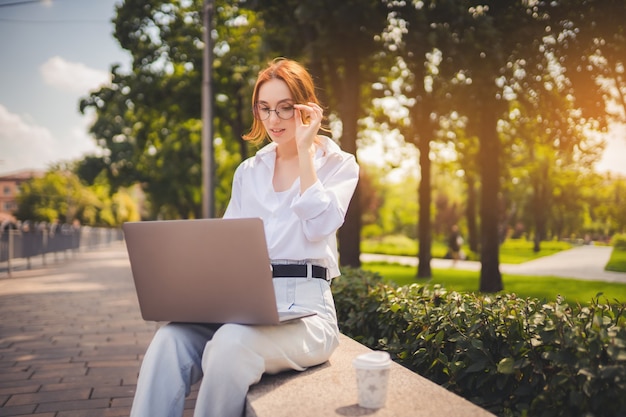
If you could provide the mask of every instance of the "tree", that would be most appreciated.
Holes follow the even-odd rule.
[[[140,182],[151,203],[150,217],[173,218],[201,217],[201,124],[202,34],[202,1],[127,0],[118,6],[115,21],[115,38],[132,55],[132,67],[130,73],[123,73],[116,65],[112,69],[112,84],[81,100],[81,110],[94,109],[98,118],[90,130],[100,146],[106,150],[103,162],[113,189]],[[230,193],[230,181],[234,167],[248,152],[241,139],[244,127],[251,119],[250,107],[243,99],[251,88],[251,81],[258,70],[259,31],[248,31],[255,19],[253,15],[238,8],[235,2],[217,1],[216,28],[212,35],[216,38],[214,81],[217,116],[216,131],[216,157],[221,163],[217,168],[216,176],[222,179],[216,185],[217,212],[223,212]]]
[[[443,118],[440,123],[441,127],[440,134],[444,139],[452,142],[456,151],[456,161],[461,171],[465,185],[466,200],[465,201],[465,215],[467,226],[467,241],[470,251],[477,253],[480,251],[479,240],[477,216],[479,172],[477,157],[477,152],[479,148],[479,139],[475,136],[470,136],[467,127],[467,116],[460,116],[457,111],[453,111]]]
[[[224,138],[233,139],[233,144],[229,146],[233,151],[237,145],[241,162],[250,155],[249,145],[242,137],[252,123],[252,115],[250,99],[256,76],[266,62],[260,55],[263,47],[262,40],[263,27],[255,13],[242,7],[236,2],[218,2],[217,12],[216,39],[214,63],[214,83],[217,87],[215,98],[215,119],[216,129]]]
[[[370,235],[377,236],[382,234],[381,216],[380,212],[385,200],[384,193],[384,185],[381,180],[385,175],[378,167],[366,165],[362,163],[360,166],[360,177],[359,181],[361,185],[360,204],[362,211],[363,226],[361,233],[363,236]]]
[[[609,200],[604,203],[608,205],[608,214],[612,220],[614,225],[614,229],[613,232],[618,233],[626,233],[626,178],[616,179],[610,186],[611,188],[609,195]]]
[[[459,93],[464,97],[466,105],[458,108],[460,113],[468,116],[468,135],[478,137],[480,142],[478,158],[481,182],[480,210],[481,214],[481,291],[491,292],[503,289],[499,268],[498,249],[503,217],[501,208],[501,165],[503,155],[501,121],[506,119],[511,100],[517,96],[527,99],[530,94],[545,91],[544,81],[550,67],[546,64],[551,58],[556,59],[568,70],[580,64],[589,56],[570,54],[565,58],[565,43],[572,44],[570,27],[551,14],[554,4],[562,5],[567,2],[531,2],[516,0],[506,0],[483,2],[479,5],[459,0],[457,4],[458,10],[448,22],[452,36],[453,46],[442,60],[447,65],[452,65],[465,80]],[[592,110],[599,107],[598,95],[592,95],[588,104],[583,106],[579,102],[568,103],[567,109],[578,109],[584,112],[583,117],[598,116]],[[587,92],[577,80],[571,80],[564,93],[579,98]],[[542,93],[527,102],[544,100],[547,95]],[[562,139],[567,139],[563,131]]]
[[[419,203],[418,238],[419,244],[417,278],[432,277],[430,262],[432,255],[431,177],[430,142],[434,139],[436,128],[436,112],[438,101],[434,96],[437,90],[433,85],[437,79],[437,65],[433,61],[437,44],[437,27],[431,25],[438,10],[434,3],[429,3],[427,7],[421,2],[387,1],[390,10],[389,19],[390,23],[383,37],[386,41],[388,50],[398,53],[398,60],[395,71],[391,71],[387,80],[388,85],[394,84],[394,79],[405,79],[398,94],[404,97],[408,110],[408,123],[399,125],[406,140],[416,145],[419,151],[420,178],[418,195]]]
[[[447,65],[452,65],[465,81],[460,86],[466,105],[459,108],[460,113],[468,116],[468,135],[479,137],[478,164],[481,182],[480,203],[481,270],[480,279],[480,290],[486,292],[497,292],[503,288],[501,274],[499,270],[500,212],[500,167],[502,150],[498,130],[498,120],[503,116],[507,106],[504,98],[502,77],[507,71],[507,65],[517,57],[527,55],[527,48],[543,35],[544,27],[528,11],[524,1],[489,1],[486,5],[473,6],[464,1],[457,2],[458,9],[453,19],[449,19],[448,23],[453,34],[453,44],[448,55],[443,58]]]
[[[386,35],[390,49],[399,51],[402,61],[400,72],[405,71],[410,75],[404,76],[403,90],[401,95],[409,98],[409,124],[403,130],[404,136],[417,145],[420,152],[420,167],[421,175],[419,195],[420,202],[419,239],[420,246],[418,276],[430,276],[431,215],[430,144],[438,127],[436,123],[448,106],[450,88],[456,79],[455,74],[463,69],[451,64],[455,62],[450,58],[463,53],[460,48],[456,49],[450,43],[456,39],[450,36],[450,21],[454,22],[466,13],[460,2],[426,2],[418,1],[404,2],[388,1],[391,11],[390,25]],[[472,227],[474,222],[468,222]]]
[[[50,222],[57,220],[63,223],[71,222],[82,201],[87,201],[93,205],[97,206],[94,196],[88,193],[82,193],[82,188],[77,178],[68,171],[50,170],[41,177],[32,179],[22,184],[20,193],[17,200],[18,208],[15,214],[17,219],[24,220]]]
[[[139,220],[139,214],[135,203],[130,197],[125,189],[120,189],[111,196],[108,189],[108,185],[102,183],[89,187],[81,183],[77,175],[65,167],[58,166],[51,169],[41,177],[31,179],[23,184],[18,199],[18,208],[15,216],[22,221],[44,222],[51,223],[57,220],[61,223],[70,223],[77,218],[83,225],[97,226],[118,226],[127,221],[134,221]]]
[[[423,186],[420,190],[420,223],[428,223],[427,210],[421,206],[430,201],[429,176],[429,148],[427,144],[432,139],[435,128],[432,123],[436,103],[442,103],[431,94],[427,95],[426,81],[449,79],[447,86],[440,81],[443,93],[456,90],[456,101],[460,113],[468,116],[468,137],[479,137],[480,143],[477,165],[481,168],[481,291],[497,291],[503,288],[498,264],[499,218],[498,208],[500,168],[499,160],[501,152],[497,128],[498,119],[503,115],[506,105],[503,99],[502,86],[498,81],[513,56],[523,49],[520,39],[532,34],[530,39],[541,38],[543,29],[527,10],[525,5],[517,1],[500,1],[474,7],[466,1],[450,2],[391,2],[403,23],[400,28],[404,28],[402,39],[407,51],[405,60],[413,63],[410,68],[415,80],[411,85],[416,99],[412,113],[412,125],[420,129],[419,140]],[[436,65],[436,76],[427,72],[429,62],[428,55],[438,51],[443,55]],[[421,240],[430,240],[426,233],[422,232]]]
[[[105,160],[111,183],[116,186],[141,182],[154,210],[150,217],[199,217],[201,201],[199,197],[200,181],[200,79],[202,70],[200,49],[197,44],[201,38],[201,20],[194,4],[175,2],[128,0],[117,6],[114,35],[122,47],[132,54],[132,68],[129,74],[121,73],[118,67],[112,67],[112,84],[97,91],[81,101],[81,109],[94,108],[98,117],[91,130],[101,147],[109,150]]]
[[[327,0],[313,2],[264,0],[249,6],[257,10],[264,22],[266,30],[264,39],[270,51],[279,51],[278,54],[304,58],[316,80],[325,103],[341,125],[341,145],[344,150],[356,155],[359,118],[364,115],[365,103],[363,92],[368,90],[375,78],[375,70],[379,69],[375,53],[379,50],[374,38],[381,33],[386,21],[386,7],[379,0],[348,0],[339,2]],[[360,245],[361,211],[359,206],[360,190],[358,186],[343,224],[338,233],[342,265],[360,266]]]
[[[585,107],[589,113],[593,108],[599,114],[608,113],[622,121],[626,121],[626,23],[624,19],[626,12],[626,3],[620,0],[563,0],[547,4],[543,7],[549,10],[562,38],[555,46],[559,48],[559,56],[573,87],[581,93],[577,98],[581,107]],[[606,94],[606,99],[619,108],[607,108],[605,103],[587,102],[586,93],[595,94],[598,90]]]
[[[508,123],[503,124],[506,135],[511,135],[508,153],[516,176],[517,186],[528,191],[528,195],[519,195],[517,202],[520,207],[527,209],[526,223],[534,226],[534,250],[539,253],[541,241],[548,238],[550,225],[555,222],[557,216],[562,218],[562,214],[554,210],[559,196],[572,195],[572,191],[564,191],[563,186],[572,175],[584,176],[591,172],[591,168],[601,149],[592,136],[585,133],[585,126],[589,125],[589,121],[580,118],[580,110],[571,108],[571,102],[565,98],[567,94],[558,86],[562,83],[547,75],[543,77],[545,91],[534,91],[532,86],[526,86],[525,95],[517,95],[525,103],[513,102]],[[570,200],[572,207],[566,211],[573,212],[577,204]]]

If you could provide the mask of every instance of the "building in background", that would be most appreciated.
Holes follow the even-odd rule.
[[[15,221],[13,213],[17,208],[17,197],[20,192],[20,187],[22,183],[36,177],[42,176],[43,172],[31,170],[23,170],[16,172],[0,175],[0,223],[7,221]]]

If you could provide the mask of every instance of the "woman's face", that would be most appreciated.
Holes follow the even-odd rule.
[[[263,125],[272,141],[281,144],[289,142],[295,138],[295,131],[294,102],[290,91],[287,85],[283,80],[277,79],[270,79],[262,84],[259,88],[256,109],[257,116],[262,120]]]

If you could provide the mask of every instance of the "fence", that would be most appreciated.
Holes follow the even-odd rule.
[[[76,252],[110,244],[110,243],[123,240],[123,233],[121,229],[94,228],[85,226],[77,227],[64,225],[52,230],[47,228],[28,230],[22,230],[14,228],[7,228],[0,231],[0,263],[6,262],[8,275],[11,276],[12,266],[12,259],[26,259],[27,269],[31,269],[31,259],[41,255],[42,263],[46,265],[46,254],[69,253]]]

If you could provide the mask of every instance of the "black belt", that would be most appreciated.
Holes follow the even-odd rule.
[[[297,277],[307,277],[307,264],[273,264],[272,267],[273,277],[275,278],[288,277],[292,278]],[[311,265],[311,278],[317,278],[327,280],[327,268],[316,265]]]

